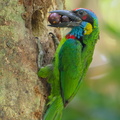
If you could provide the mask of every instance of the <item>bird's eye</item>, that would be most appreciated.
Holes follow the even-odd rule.
[[[83,15],[84,13],[84,11],[82,10],[78,12],[80,13],[78,14]]]

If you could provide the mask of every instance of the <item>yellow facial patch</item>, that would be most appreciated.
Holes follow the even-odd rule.
[[[86,27],[83,29],[85,30],[84,35],[89,35],[92,31],[92,25],[89,23],[87,23]]]

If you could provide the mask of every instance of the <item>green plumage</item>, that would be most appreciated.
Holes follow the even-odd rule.
[[[82,67],[81,56],[82,46],[80,42],[76,40],[72,39],[68,39],[63,45],[59,53],[59,66],[58,68],[60,72],[59,73],[59,77],[61,81],[60,81],[62,92],[61,90],[62,94],[62,97],[64,101],[64,104],[66,104],[73,95],[75,91],[75,89],[79,86],[80,78],[81,78],[80,74],[82,74],[81,67]]]
[[[48,82],[51,86],[51,92],[49,98],[48,96],[49,101],[47,105],[48,107],[44,116],[43,120],[61,120],[62,111],[63,109],[75,95],[78,90],[79,89],[81,80],[83,79],[92,60],[92,57],[95,45],[99,35],[99,31],[98,26],[97,19],[94,19],[94,23],[93,26],[92,31],[90,34],[84,35],[85,31],[86,30],[82,27],[86,28],[88,22],[83,22],[80,27],[79,25],[79,30],[78,27],[74,27],[69,34],[76,37],[73,37],[75,38],[69,37],[67,40],[65,36],[61,41],[56,51],[55,55],[55,59],[52,64],[49,65],[40,69],[38,73],[38,76],[43,78],[47,78],[48,80]],[[77,33],[76,35],[76,31],[78,31]],[[82,38],[82,40],[80,39],[78,38]],[[78,33],[79,31],[79,35]]]

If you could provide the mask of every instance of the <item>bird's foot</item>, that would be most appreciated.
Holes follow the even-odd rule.
[[[46,78],[52,73],[53,69],[53,65],[51,64],[49,64],[45,66],[43,66],[43,62],[44,52],[42,45],[40,41],[40,38],[36,37],[36,39],[38,47],[38,62],[37,60],[38,64],[38,70],[39,68],[38,72],[38,76],[42,78]]]
[[[56,50],[59,44],[59,41],[57,37],[51,32],[49,34],[51,37],[54,43],[55,50]]]
[[[44,53],[43,48],[41,44],[40,39],[39,37],[35,37],[36,41],[37,39],[38,51],[38,59],[37,64],[38,62],[38,68],[40,69],[41,68],[43,63],[43,59]]]

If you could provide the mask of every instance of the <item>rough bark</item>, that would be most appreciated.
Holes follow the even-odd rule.
[[[38,69],[37,64],[37,60],[38,50],[35,38],[39,36],[45,50],[44,64],[48,64],[53,56],[54,52],[54,49],[52,41],[48,35],[49,32],[53,32],[57,34],[59,29],[55,29],[47,27],[48,22],[47,21],[48,11],[58,9],[63,9],[64,5],[64,0],[2,0],[0,3],[0,120],[40,120],[43,114],[47,96],[48,91],[45,81],[38,78],[37,73]]]

